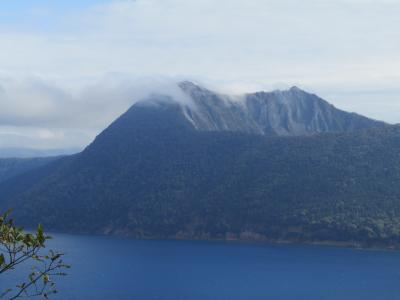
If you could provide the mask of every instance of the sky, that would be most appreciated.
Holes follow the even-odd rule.
[[[224,93],[237,94],[262,90],[284,89],[294,85],[317,94],[340,108],[392,123],[400,123],[400,0],[144,0],[30,0],[0,0],[0,147],[59,148],[85,147],[104,128],[131,105],[152,90],[161,90],[176,81],[188,79]]]

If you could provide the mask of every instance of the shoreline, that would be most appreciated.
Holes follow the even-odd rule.
[[[48,231],[47,234],[51,236],[59,234],[82,236],[89,236],[124,239],[150,241],[187,241],[210,242],[216,242],[236,244],[273,245],[305,246],[314,246],[329,247],[341,249],[349,249],[367,251],[379,251],[400,252],[400,245],[396,246],[392,245],[376,244],[367,245],[357,242],[331,241],[332,240],[316,241],[308,241],[306,240],[302,241],[278,239],[269,239],[265,238],[261,239],[251,239],[229,238],[214,238],[176,237],[140,237],[128,234],[120,234],[82,232],[64,231]]]

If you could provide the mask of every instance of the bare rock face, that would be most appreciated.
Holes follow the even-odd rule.
[[[206,131],[229,131],[267,135],[294,136],[333,132],[349,132],[362,129],[386,126],[384,122],[376,121],[360,115],[343,111],[334,107],[326,101],[313,94],[308,93],[296,87],[284,91],[260,92],[244,95],[241,100],[233,100],[230,96],[221,95],[187,81],[179,83],[180,88],[191,97],[195,105],[194,107],[183,107],[182,110],[186,117],[196,129]]]

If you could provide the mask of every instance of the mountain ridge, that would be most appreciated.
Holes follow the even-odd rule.
[[[18,175],[23,174],[31,170],[42,167],[51,162],[61,158],[61,156],[55,156],[51,157],[27,158],[0,158],[0,183]]]
[[[24,159],[41,158],[54,157],[66,155],[70,155],[78,153],[83,149],[79,148],[72,148],[46,149],[24,148],[6,147],[2,147],[0,150],[0,159]]]
[[[75,233],[113,234],[142,238],[231,239],[313,242],[331,241],[367,245],[400,246],[400,185],[395,183],[400,182],[400,126],[386,126],[349,131],[320,133],[303,135],[268,135],[240,130],[198,130],[187,118],[183,110],[186,106],[173,102],[169,96],[152,95],[153,99],[133,106],[109,126],[81,153],[55,161],[45,166],[0,183],[0,205],[2,209],[14,208],[14,216],[21,225],[30,226],[40,223],[51,230]],[[212,108],[221,104],[221,100],[209,92],[214,101]]]
[[[198,130],[233,131],[266,135],[285,135],[289,136],[304,135],[329,132],[343,132],[375,127],[384,127],[386,123],[364,117],[355,113],[349,113],[339,109],[316,95],[305,92],[297,87],[293,87],[288,90],[267,92],[262,91],[243,95],[240,100],[234,100],[229,96],[216,93],[190,82],[186,81],[179,83],[179,87],[192,99],[196,108],[187,107],[183,108],[185,116]]]

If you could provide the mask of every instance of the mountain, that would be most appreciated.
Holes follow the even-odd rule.
[[[386,126],[383,122],[373,120],[353,113],[349,113],[338,109],[324,100],[313,94],[308,93],[296,87],[285,91],[259,92],[242,96],[238,99],[216,93],[189,82],[181,82],[179,85],[184,92],[190,96],[194,104],[183,108],[185,116],[197,130],[220,131],[229,131],[250,133],[266,135],[293,136],[332,132],[351,132],[356,130]]]
[[[82,150],[77,148],[61,149],[42,149],[20,148],[0,148],[0,159],[3,158],[33,158],[58,156],[65,155],[69,155],[77,153]]]
[[[325,241],[369,245],[399,246],[400,242],[400,127],[386,125],[360,116],[339,111],[317,97],[295,89],[260,96],[265,100],[253,100],[256,94],[246,96],[245,102],[238,103],[193,85],[201,96],[191,96],[193,103],[178,104],[167,96],[154,96],[146,102],[137,103],[107,128],[81,153],[60,159],[44,166],[16,176],[0,184],[0,206],[3,210],[12,206],[16,220],[27,227],[41,222],[50,230],[70,232],[126,235],[141,238],[239,239],[248,240],[277,240],[305,242],[321,242]],[[269,112],[258,113],[259,118],[245,117],[241,113],[250,113],[248,107],[259,105],[259,111],[273,106],[282,100],[281,116],[291,116],[290,120],[275,123]],[[295,125],[301,119],[311,125],[302,125],[303,136]],[[331,132],[320,134],[310,134],[324,129]],[[322,113],[325,118],[323,123],[317,123]],[[290,97],[300,94],[298,101]],[[252,116],[257,116],[255,107]]]
[[[0,159],[0,183],[8,179],[19,175],[25,173],[29,171],[43,166],[59,158],[60,157],[48,157],[46,158],[8,158]]]

